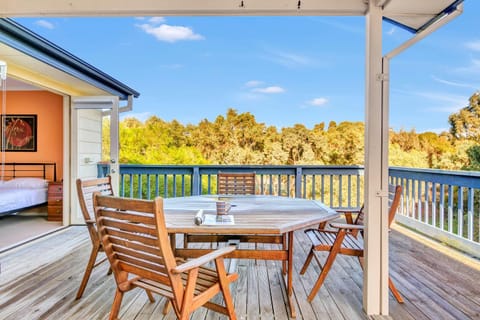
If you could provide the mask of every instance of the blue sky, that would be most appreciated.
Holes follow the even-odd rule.
[[[259,122],[280,127],[302,123],[311,129],[316,123],[334,121],[364,121],[364,56],[365,52],[364,17],[123,17],[119,18],[20,18],[16,21],[140,92],[140,97],[134,100],[134,111],[128,114],[143,120],[152,114],[168,121],[175,119],[183,123],[197,123],[205,118],[212,121],[229,108],[252,113]],[[466,0],[462,15],[422,41],[393,59],[391,63],[391,99],[390,126],[395,129],[414,129],[418,132],[448,130],[448,115],[467,105],[469,96],[480,89],[480,31],[478,19],[480,1]],[[384,22],[384,53],[388,52],[410,38],[411,33]]]

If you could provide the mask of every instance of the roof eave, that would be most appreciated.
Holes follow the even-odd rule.
[[[444,9],[439,13],[418,28],[416,28],[416,29],[401,23],[395,20],[391,19],[387,17],[383,17],[384,20],[390,23],[406,30],[412,33],[416,34],[421,32],[426,29],[430,26],[434,24],[441,19],[455,11],[459,9],[457,8],[465,1],[463,0],[457,0]]]
[[[127,100],[129,96],[138,97],[140,93],[70,53],[12,20],[8,18],[0,18],[0,30],[4,35],[0,34],[0,40],[19,51],[79,79],[117,96],[122,100]]]

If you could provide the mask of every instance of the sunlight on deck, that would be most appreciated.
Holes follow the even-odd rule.
[[[82,299],[74,300],[90,250],[90,241],[85,227],[78,226],[69,228],[0,255],[1,270],[0,279],[0,319],[107,319],[113,298],[115,287],[113,277],[107,275],[107,264],[95,269]],[[480,317],[480,290],[477,284],[480,277],[480,262],[415,234],[397,225],[391,233],[391,276],[405,299],[405,305],[398,305],[394,298],[390,296],[390,311],[392,319],[475,319]],[[302,231],[296,233],[294,288],[298,319],[368,319],[362,310],[362,273],[356,258],[339,257],[325,283],[311,304],[305,299],[319,271],[317,266],[311,267],[303,277],[298,274],[310,244]],[[281,263],[268,261],[240,260],[237,266],[240,278],[233,289],[237,319],[288,319],[284,285],[281,279]],[[161,313],[164,300],[160,298],[151,304],[143,291],[137,290],[126,294],[120,315],[121,319],[174,319],[172,311],[165,318]],[[202,308],[193,314],[192,319],[225,319]]]

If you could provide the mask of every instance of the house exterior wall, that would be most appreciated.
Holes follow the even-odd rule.
[[[102,111],[97,109],[77,109],[73,108],[72,145],[72,178],[71,182],[72,194],[72,204],[70,214],[70,222],[73,224],[83,224],[84,220],[78,204],[78,199],[76,195],[76,187],[75,182],[76,178],[88,178],[97,176],[97,162],[101,161],[102,153]]]
[[[102,153],[102,110],[84,109],[82,110],[77,110],[78,123],[77,134],[78,158],[79,162],[78,165],[78,177],[97,177],[97,162],[101,161]]]
[[[47,91],[6,91],[6,114],[33,114],[37,115],[37,152],[5,152],[5,162],[55,162],[57,170],[57,180],[63,180],[63,96]]]

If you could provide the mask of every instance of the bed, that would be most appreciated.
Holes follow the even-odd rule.
[[[3,166],[3,178],[0,182],[0,216],[12,214],[30,208],[47,204],[48,182],[56,180],[56,163],[5,163]]]

